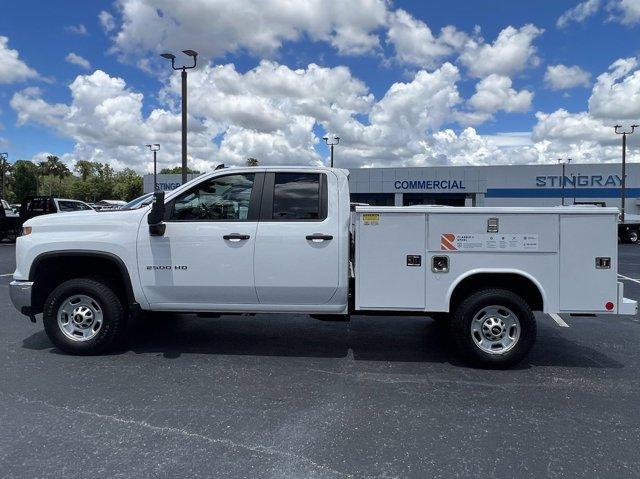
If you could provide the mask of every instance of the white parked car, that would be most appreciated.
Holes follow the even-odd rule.
[[[521,361],[536,339],[536,320],[532,311],[593,315],[636,314],[637,303],[623,297],[623,285],[617,281],[617,209],[592,207],[486,208],[427,206],[401,207],[358,206],[351,212],[347,171],[327,168],[253,167],[221,170],[197,178],[166,195],[157,191],[153,205],[92,215],[75,213],[37,217],[26,222],[16,247],[16,269],[9,289],[15,308],[33,319],[41,312],[47,335],[59,349],[75,354],[93,354],[109,350],[123,333],[128,317],[148,310],[214,314],[235,313],[305,313],[321,319],[347,319],[353,314],[428,315],[448,324],[459,350],[474,363],[491,367],[507,367]]]

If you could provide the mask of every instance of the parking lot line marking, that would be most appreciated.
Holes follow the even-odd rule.
[[[562,327],[569,328],[569,325],[556,313],[549,313],[549,316],[556,322],[558,326]]]
[[[631,281],[636,283],[640,284],[640,280],[632,278],[619,274],[618,275],[619,277],[625,280]]]

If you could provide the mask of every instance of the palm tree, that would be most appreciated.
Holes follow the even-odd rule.
[[[64,178],[70,174],[70,170],[65,164],[60,161],[59,157],[52,155],[47,155],[47,161],[45,162],[47,175],[52,175],[60,179],[59,186],[60,184],[58,194],[60,194],[62,189],[62,182]]]
[[[62,186],[64,178],[70,175],[72,173],[69,169],[66,164],[60,162],[60,163],[57,164],[56,169],[54,172],[54,175],[59,178],[59,182],[60,188],[58,194],[62,194]]]
[[[83,182],[87,180],[87,178],[93,174],[95,170],[95,166],[92,162],[85,160],[80,160],[75,163],[74,169],[81,177]]]
[[[54,155],[49,155],[46,157],[46,161],[49,170],[47,174],[54,174],[57,169],[59,164],[60,164],[60,158]]]
[[[246,165],[252,167],[258,166],[259,165],[259,161],[256,158],[250,157],[246,160]]]
[[[50,174],[50,170],[49,163],[46,161],[42,161],[38,163],[38,175],[41,179],[42,184],[42,188],[41,190],[38,186],[37,191],[39,195],[41,191],[44,190],[44,178]]]

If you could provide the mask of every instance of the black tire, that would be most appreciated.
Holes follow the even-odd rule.
[[[535,342],[537,331],[535,318],[528,304],[518,295],[506,290],[498,289],[485,289],[473,293],[460,303],[451,317],[451,334],[460,353],[472,364],[480,367],[496,369],[506,369],[520,362],[527,354]],[[514,314],[520,326],[519,334],[513,345],[503,351],[487,352],[480,347],[474,338],[474,334],[478,335],[478,332],[472,334],[472,323],[476,317],[483,309],[496,306],[510,310],[509,312]],[[489,318],[487,315],[481,318]],[[505,333],[510,335],[509,330]]]
[[[640,238],[639,237],[638,230],[629,230],[627,234],[626,242],[632,244],[637,244]]]
[[[47,335],[57,348],[67,353],[78,355],[90,355],[104,353],[115,345],[126,325],[126,313],[121,301],[111,288],[106,285],[102,280],[94,278],[77,278],[66,281],[54,289],[48,297],[44,305],[43,318],[44,327]],[[102,322],[94,336],[85,340],[73,340],[65,334],[58,322],[58,312],[63,303],[75,295],[82,295],[90,298],[94,301],[102,315]]]

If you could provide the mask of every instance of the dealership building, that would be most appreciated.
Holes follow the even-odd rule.
[[[561,165],[473,166],[454,166],[387,168],[350,168],[349,181],[352,201],[377,205],[398,205],[509,206],[551,206],[563,204],[596,204],[602,206],[620,206],[621,188],[621,167],[620,163],[596,164],[565,164],[564,183],[563,188]],[[627,164],[626,207],[628,213],[640,214],[640,164]],[[158,188],[167,191],[180,186],[180,175],[158,175]],[[151,192],[153,185],[153,175],[145,175],[144,180],[144,192]]]

